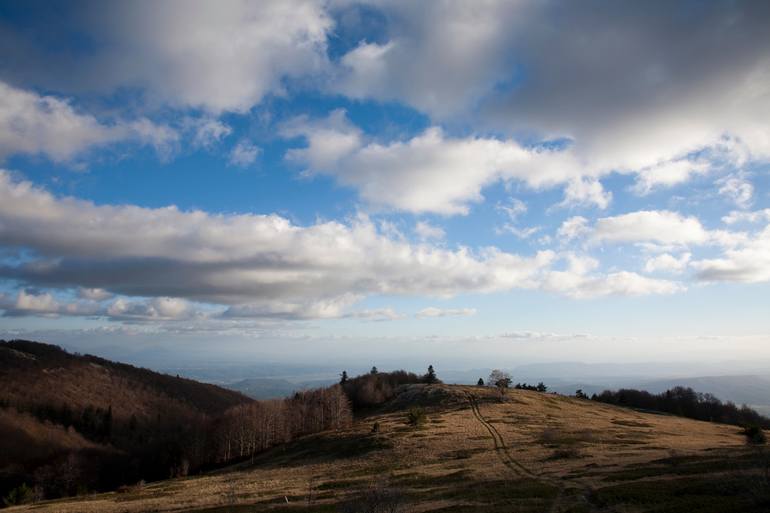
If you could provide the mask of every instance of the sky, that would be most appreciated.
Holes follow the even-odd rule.
[[[770,4],[763,1],[425,1],[77,1],[0,1],[0,12],[0,337],[42,340],[82,351],[145,360],[265,359],[288,362],[436,360],[456,366],[559,361],[770,361]]]

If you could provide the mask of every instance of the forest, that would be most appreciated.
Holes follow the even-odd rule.
[[[698,420],[743,426],[755,426],[770,430],[770,419],[761,415],[756,411],[745,405],[739,407],[731,402],[724,402],[711,394],[698,393],[691,388],[683,387],[675,387],[662,393],[654,394],[643,390],[627,389],[621,389],[614,391],[606,390],[598,394],[593,394],[592,399],[605,403],[666,413]]]
[[[304,435],[347,427],[352,422],[354,410],[373,407],[392,398],[401,384],[438,382],[432,368],[423,376],[404,371],[378,372],[376,368],[364,375],[351,378],[344,371],[339,384],[323,388],[299,391],[284,399],[256,401],[223,389],[85,355],[70,354],[58,347],[26,341],[0,342],[0,453],[0,496],[10,501],[48,499],[94,491],[103,491],[142,481],[151,481],[192,474],[251,458],[262,451]]]

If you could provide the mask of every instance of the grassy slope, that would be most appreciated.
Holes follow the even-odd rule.
[[[41,504],[25,508],[37,511],[80,512],[195,511],[199,513],[282,511],[337,511],[337,505],[377,481],[399,491],[410,504],[411,511],[508,511],[585,512],[592,511],[721,512],[770,510],[768,483],[761,478],[756,454],[747,447],[737,428],[668,416],[649,414],[586,401],[525,391],[511,391],[503,404],[496,401],[493,392],[485,388],[437,385],[424,388],[415,385],[392,405],[361,419],[349,430],[312,436],[266,453],[253,462],[205,476],[166,481],[123,492]],[[426,424],[417,427],[406,424],[403,407],[417,403],[429,405]],[[375,421],[381,427],[377,433],[370,432]]]

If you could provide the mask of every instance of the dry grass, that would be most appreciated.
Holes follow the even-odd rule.
[[[251,464],[230,468],[211,475],[153,483],[124,494],[111,493],[8,510],[71,513],[105,512],[110,513],[198,511],[212,513],[264,511],[336,511],[336,507],[376,483],[395,488],[408,499],[410,511],[592,511],[612,506],[617,511],[645,511],[654,494],[645,494],[650,480],[664,479],[674,487],[683,479],[717,479],[749,457],[744,438],[736,427],[644,413],[588,401],[524,391],[510,391],[505,402],[498,402],[494,392],[485,388],[436,385],[428,389],[429,397],[442,397],[442,403],[425,404],[427,420],[419,426],[405,425],[403,409],[366,417],[347,430],[304,439],[290,445],[273,449]],[[715,509],[721,502],[711,499],[703,511],[714,511],[749,510],[762,501],[741,496],[721,509]],[[474,394],[484,424],[472,412],[467,394]],[[380,430],[373,434],[371,427],[377,421]],[[650,490],[666,490],[665,486],[649,486]],[[672,493],[671,504],[676,505],[679,496]],[[491,434],[490,427],[499,435],[499,440]],[[685,494],[686,501],[698,501]],[[414,388],[407,393],[419,395]],[[708,461],[724,462],[721,466]]]

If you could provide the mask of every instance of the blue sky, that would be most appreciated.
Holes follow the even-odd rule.
[[[36,338],[89,350],[124,347],[218,348],[200,340],[228,341],[238,354],[264,354],[286,361],[367,351],[389,357],[435,351],[435,340],[445,341],[441,354],[456,361],[529,360],[770,359],[766,306],[770,285],[770,42],[765,34],[770,12],[765,2],[615,2],[611,6],[557,2],[283,2],[0,2],[0,336]]]

